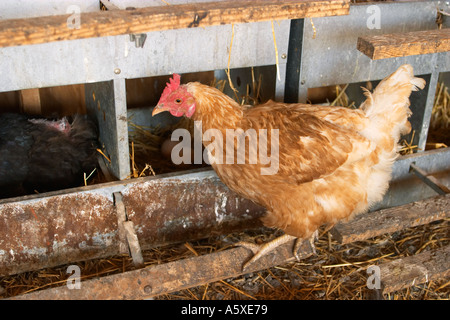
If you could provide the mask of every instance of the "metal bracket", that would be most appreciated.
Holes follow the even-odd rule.
[[[450,193],[450,189],[440,183],[436,178],[432,176],[428,176],[428,174],[424,171],[415,165],[414,161],[413,163],[410,164],[410,172],[412,172],[426,184],[439,194],[441,195],[445,195],[448,193]]]
[[[137,235],[135,231],[133,222],[128,220],[125,206],[123,202],[123,198],[121,192],[114,192],[113,195],[115,203],[117,217],[118,223],[118,233],[120,242],[119,247],[119,253],[128,253],[132,258],[134,264],[136,268],[140,268],[144,267],[144,262],[141,249],[139,243]]]
[[[120,10],[120,8],[115,5],[108,0],[100,0],[100,9],[103,11]]]
[[[147,37],[147,34],[143,33],[139,34],[130,34],[130,41],[133,42],[134,40],[136,48],[143,48]]]

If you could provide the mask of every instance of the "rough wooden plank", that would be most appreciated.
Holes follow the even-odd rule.
[[[27,299],[31,300],[54,299],[141,299],[172,292],[243,274],[242,265],[251,258],[252,254],[248,249],[238,247],[219,252],[172,262],[165,264],[152,266],[141,269],[81,282],[81,290],[71,290],[66,286],[49,289],[14,297],[11,299]],[[285,262],[294,258],[292,252],[294,240],[276,249],[248,267],[245,273],[259,271]],[[308,241],[304,241],[299,251],[300,258],[306,258],[312,254],[312,249]]]
[[[357,49],[373,60],[383,59],[387,58],[408,56],[434,53],[450,51],[450,28],[445,29],[421,31],[395,34],[390,34],[361,37],[358,38]]]
[[[343,244],[363,240],[383,234],[387,233],[391,233],[408,227],[412,227],[429,223],[450,216],[450,194],[446,195],[434,197],[424,200],[411,203],[405,205],[362,214],[355,217],[349,222],[339,223],[330,231],[336,239]]]
[[[337,15],[345,15],[349,13],[349,0],[298,0],[286,1],[276,0],[266,1],[260,0],[254,1],[241,0],[237,1],[211,2],[206,3],[173,5],[167,5],[129,10],[110,10],[99,12],[83,13],[79,16],[67,15],[53,16],[23,19],[0,20],[0,47],[27,45],[56,41],[139,33],[173,29],[201,27],[226,24],[302,18],[307,17],[319,17]],[[79,19],[79,29],[74,28],[77,24],[74,19]]]
[[[427,282],[436,279],[444,278],[450,276],[450,246],[445,247],[424,252],[416,255],[394,260],[384,264],[379,265],[380,273],[381,287],[384,293],[392,292],[418,284]]]

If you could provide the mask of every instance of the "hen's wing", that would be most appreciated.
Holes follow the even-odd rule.
[[[260,129],[267,129],[269,145],[271,140],[271,131],[278,129],[279,167],[273,178],[283,180],[284,182],[300,184],[324,177],[333,173],[338,168],[346,163],[352,163],[370,155],[375,148],[373,144],[358,133],[357,128],[363,125],[357,121],[365,122],[361,113],[341,108],[320,107],[298,104],[287,105],[270,101],[272,102],[247,110],[241,125],[244,130],[249,128]],[[259,145],[267,143],[260,135]],[[270,166],[258,163],[261,168]],[[271,148],[269,146],[267,153],[270,157]]]

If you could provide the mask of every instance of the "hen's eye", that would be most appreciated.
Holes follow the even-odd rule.
[[[182,100],[178,98],[178,99],[175,100],[176,105],[177,104],[179,104],[183,101]]]

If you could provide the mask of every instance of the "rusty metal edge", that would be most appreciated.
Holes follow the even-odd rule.
[[[35,194],[17,197],[2,199],[0,199],[0,205],[4,204],[27,201],[34,201],[50,197],[64,195],[81,192],[95,191],[99,191],[99,189],[104,189],[108,191],[103,192],[109,195],[112,201],[114,192],[121,192],[129,186],[131,186],[154,180],[165,180],[175,178],[179,178],[187,175],[196,174],[202,174],[213,177],[217,175],[212,168],[198,168],[200,169],[195,169],[162,174],[155,176],[144,177],[125,180],[108,182],[95,185],[91,185],[48,192],[39,194]]]

